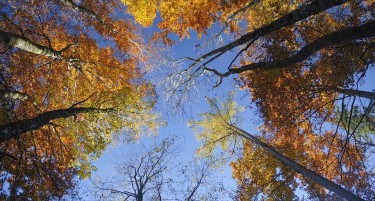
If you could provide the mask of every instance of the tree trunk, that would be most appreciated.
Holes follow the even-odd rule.
[[[261,147],[285,165],[304,176],[306,178],[337,194],[341,197],[351,201],[364,200],[357,196],[338,185],[316,173],[308,169],[279,152],[265,143],[258,139],[254,136],[241,129],[231,125],[231,129],[235,130],[239,135],[249,140],[257,145]]]
[[[82,113],[104,112],[112,110],[112,109],[87,108],[67,108],[69,109],[64,109],[49,111],[41,114],[31,119],[27,119],[18,121],[0,126],[0,143],[19,136],[24,133],[34,130],[38,129],[48,124],[52,120],[70,117]]]
[[[141,191],[139,191],[137,195],[137,199],[136,197],[137,201],[143,201],[143,192]]]
[[[293,24],[301,20],[313,15],[318,14],[328,9],[339,5],[344,3],[349,0],[316,0],[311,3],[304,5],[299,8],[280,18],[268,24],[244,35],[240,38],[222,47],[215,49],[199,58],[199,62],[200,61],[216,54],[225,52],[230,50],[236,47],[244,44],[250,41],[253,41],[274,31]]]
[[[17,34],[3,31],[0,30],[0,44],[3,44],[12,46],[35,54],[42,55],[54,58],[61,58],[61,54],[57,51],[45,46],[37,44]]]

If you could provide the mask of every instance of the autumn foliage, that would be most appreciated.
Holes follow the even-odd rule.
[[[190,37],[191,31],[196,32],[199,40],[206,34],[211,41],[227,40],[223,46],[209,50],[195,58],[186,57],[187,65],[168,78],[179,89],[172,89],[179,95],[192,89],[197,79],[215,80],[212,84],[214,88],[222,84],[223,79],[235,75],[243,90],[247,90],[251,93],[250,101],[256,104],[261,123],[258,138],[286,157],[342,187],[355,196],[370,200],[375,196],[371,185],[373,174],[368,167],[368,151],[373,145],[368,133],[373,132],[373,109],[374,93],[357,90],[369,69],[374,65],[374,3],[370,0],[359,1],[339,0],[326,1],[232,0],[219,1],[201,0],[113,0],[105,1],[43,0],[37,1],[9,0],[0,3],[0,163],[2,195],[6,199],[49,199],[60,197],[69,189],[74,188],[73,178],[87,178],[93,168],[90,162],[99,156],[109,143],[115,140],[133,141],[144,135],[156,133],[160,120],[152,110],[157,96],[153,86],[144,77],[144,70],[150,62],[148,55],[158,53],[157,47],[152,45],[160,42],[167,46],[174,45],[171,34],[181,39]],[[312,182],[239,134],[233,126],[241,120],[237,116],[243,109],[232,101],[219,107],[218,99],[207,98],[211,110],[203,114],[203,121],[193,120],[189,123],[205,146],[197,152],[203,157],[213,158],[219,147],[232,155],[236,152],[237,160],[231,163],[234,177],[238,183],[237,198],[243,200],[253,199],[272,200],[292,200],[296,198],[295,191],[302,188],[313,199],[340,199],[337,195]],[[141,29],[155,24],[158,30],[153,33],[152,40],[144,42]],[[228,66],[220,66],[216,61],[223,55]],[[200,41],[204,51],[210,47],[208,41]],[[370,99],[366,105],[354,96]],[[237,149],[229,149],[234,144]]]
[[[367,69],[370,61],[374,60],[373,47],[366,45],[366,40],[354,44],[344,44],[324,49],[317,54],[304,61],[286,68],[271,70],[257,70],[241,74],[241,79],[246,87],[250,89],[252,95],[251,100],[256,102],[264,121],[262,128],[263,139],[288,156],[329,179],[350,189],[361,197],[370,196],[368,180],[369,176],[366,172],[365,155],[363,150],[350,139],[350,134],[342,133],[337,133],[336,127],[327,124],[334,115],[335,104],[343,97],[338,95],[336,88],[348,88],[354,85],[357,80]],[[251,49],[243,59],[242,64],[256,62],[261,59],[266,60],[289,57],[292,52],[298,51],[302,45],[310,43],[325,34],[350,26],[362,24],[358,16],[365,16],[368,11],[365,5],[352,2],[336,8],[329,13],[325,13],[312,17],[293,26],[284,28],[266,36],[260,44],[263,48],[260,54],[257,49]],[[317,186],[299,178],[300,184],[290,179],[297,177],[294,173],[287,170],[281,164],[277,165],[275,160],[266,156],[261,158],[252,145],[245,143],[243,155],[234,165],[234,175],[241,183],[240,194],[244,200],[249,195],[257,196],[261,192],[269,196],[267,200],[279,196],[278,191],[290,192],[297,186],[302,183],[307,192],[312,196],[327,199],[327,192]],[[250,160],[258,160],[275,161],[268,163],[250,163]],[[276,188],[280,182],[284,182],[281,188]],[[278,9],[278,12],[284,13],[283,9]],[[317,24],[327,24],[324,26],[317,26]],[[282,8],[276,3],[275,7]],[[264,171],[257,172],[259,168]],[[279,189],[274,191],[268,189]]]
[[[83,108],[93,108],[88,112],[66,114],[67,118],[57,119],[47,122],[40,128],[21,133],[1,142],[1,184],[10,186],[8,190],[3,189],[2,195],[11,199],[37,199],[37,197],[47,200],[56,197],[61,197],[66,190],[73,187],[73,179],[78,175],[84,178],[89,176],[91,169],[90,161],[100,156],[102,151],[114,138],[129,141],[136,139],[141,135],[154,132],[158,124],[155,116],[151,111],[155,98],[152,86],[144,80],[141,69],[144,59],[141,52],[142,40],[136,27],[129,21],[113,15],[115,9],[122,9],[119,1],[82,1],[78,4],[68,0],[44,1],[35,1],[29,2],[15,0],[1,3],[0,18],[1,30],[1,89],[4,93],[1,99],[0,113],[3,129],[15,122],[35,118],[40,123],[38,116],[56,111],[77,111]],[[26,95],[21,99],[16,96],[6,96],[6,91]]]

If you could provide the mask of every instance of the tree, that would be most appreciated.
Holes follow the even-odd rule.
[[[91,194],[97,195],[95,198],[109,200],[120,199],[141,201],[142,200],[163,200],[167,199],[184,200],[197,200],[214,199],[220,192],[201,192],[202,187],[208,188],[210,184],[209,180],[212,173],[212,169],[208,163],[190,162],[184,166],[182,161],[176,162],[177,153],[176,142],[172,139],[166,139],[152,146],[136,145],[137,150],[131,154],[126,153],[126,155],[116,156],[118,162],[115,166],[117,173],[111,178],[107,178],[93,180],[89,192]],[[219,184],[212,184],[215,189]]]
[[[210,106],[210,111],[202,114],[203,119],[198,121],[191,121],[192,125],[197,134],[210,146],[204,148],[212,152],[212,146],[216,146],[220,143],[228,143],[228,138],[235,138],[239,136],[245,139],[244,146],[243,157],[236,162],[232,163],[234,170],[234,177],[243,183],[240,186],[246,190],[240,192],[240,198],[247,200],[251,195],[255,197],[261,193],[266,196],[275,196],[280,197],[280,195],[287,196],[285,199],[291,199],[295,196],[293,192],[302,182],[305,185],[310,185],[303,181],[306,179],[312,181],[344,198],[351,200],[363,200],[341,186],[325,178],[318,173],[320,173],[331,179],[336,179],[338,174],[334,167],[333,171],[328,174],[318,165],[319,170],[305,161],[303,157],[314,156],[312,153],[306,154],[305,152],[297,153],[285,152],[290,155],[294,158],[289,157],[256,137],[237,127],[234,120],[238,114],[239,109],[233,101],[233,94],[220,106],[216,100],[208,99]],[[346,176],[349,178],[346,183],[340,183],[349,189],[354,185],[357,189],[357,193],[361,193],[362,196],[371,196],[368,191],[369,187],[367,177],[361,164],[354,166],[349,161],[341,161],[346,168],[350,170],[356,170],[358,174],[351,172]],[[315,151],[318,158],[324,158],[330,155],[324,152],[324,147],[315,146]],[[300,184],[295,181],[290,181],[290,179],[295,177],[295,172],[302,175]],[[281,194],[273,193],[281,187],[283,191]],[[334,163],[337,158],[331,158],[329,162]],[[314,163],[315,158],[311,158],[311,163]],[[323,143],[327,140],[324,139],[318,143]],[[311,169],[306,168],[304,164],[308,165]],[[288,187],[291,182],[293,187]],[[314,138],[320,138],[317,134]],[[222,147],[226,149],[228,145]],[[329,169],[329,165],[324,167]],[[293,152],[296,149],[291,148]]]
[[[79,4],[69,0],[33,1],[12,0],[0,3],[1,7],[0,14],[0,88],[1,148],[0,169],[1,173],[2,195],[9,199],[38,199],[47,200],[62,196],[65,191],[74,186],[72,181],[77,175],[83,178],[89,177],[91,168],[90,161],[101,155],[102,150],[112,141],[120,138],[121,134],[125,134],[123,138],[127,141],[136,140],[142,134],[154,134],[158,125],[158,116],[152,112],[155,97],[153,86],[144,80],[142,69],[144,61],[142,54],[142,40],[136,27],[130,21],[112,14],[115,9],[123,9],[119,1],[81,1]]]

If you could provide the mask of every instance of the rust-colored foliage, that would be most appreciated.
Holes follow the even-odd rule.
[[[261,128],[263,139],[283,153],[308,168],[319,173],[328,179],[349,189],[361,197],[370,196],[368,180],[370,175],[366,174],[365,155],[360,146],[354,144],[352,140],[348,142],[344,140],[346,133],[342,134],[335,132],[335,127],[324,123],[331,121],[338,98],[342,98],[334,89],[339,88],[345,88],[351,86],[356,81],[356,77],[367,70],[368,61],[374,61],[373,47],[358,43],[359,44],[343,44],[321,50],[308,59],[294,65],[273,70],[264,70],[260,69],[243,73],[240,76],[245,88],[251,89],[251,100],[257,103],[264,124]],[[247,52],[247,55],[243,57],[242,64],[285,58],[291,55],[300,48],[327,33],[360,24],[359,16],[365,16],[367,9],[363,5],[352,2],[336,8],[332,11],[312,17],[295,25],[284,28],[266,36],[259,44],[260,48],[255,47]],[[322,188],[312,184],[287,170],[277,161],[249,144],[245,144],[241,158],[233,164],[234,170],[234,176],[239,182],[239,195],[244,201],[252,196],[256,197],[263,193],[264,199],[273,200],[279,196],[278,191],[284,191],[286,197],[300,184],[313,197],[322,197],[329,196]],[[289,7],[285,3],[278,2],[269,9]],[[251,18],[260,18],[260,10],[256,10]],[[257,27],[262,25],[262,21],[254,21],[253,26]],[[283,9],[278,9],[277,15],[284,14]],[[296,182],[297,177],[300,182]]]

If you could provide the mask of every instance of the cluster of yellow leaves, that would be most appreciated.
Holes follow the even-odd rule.
[[[195,120],[190,121],[189,123],[196,135],[196,138],[200,141],[204,144],[198,149],[198,155],[202,157],[211,158],[215,153],[216,148],[220,147],[223,152],[227,151],[231,146],[235,146],[237,136],[235,131],[230,127],[240,123],[239,113],[245,109],[238,105],[233,100],[234,93],[230,93],[226,100],[220,103],[219,104],[218,99],[214,99],[206,98],[209,104],[210,110],[207,112],[201,114],[203,119],[195,121]],[[219,159],[223,155],[219,153]]]
[[[271,22],[289,13],[294,10],[301,4],[305,2],[305,0],[288,1],[272,0],[262,0],[257,3],[250,9],[248,11],[245,17],[245,18],[247,22],[247,31],[251,31],[262,26]]]
[[[151,26],[153,24],[154,20],[156,17],[157,7],[158,1],[156,0],[121,0],[126,7],[127,5],[128,12],[130,12],[133,16],[136,22],[140,24],[145,27]]]
[[[197,32],[200,37],[218,20],[224,24],[228,23],[228,18],[238,10],[245,6],[249,2],[245,0],[218,1],[202,0],[156,0],[150,1],[144,0],[140,1],[132,0],[122,0],[123,4],[127,6],[128,11],[135,19],[140,24],[145,27],[152,25],[156,17],[157,11],[160,15],[161,20],[158,25],[162,32],[161,37],[165,39],[169,33],[173,33],[180,37],[180,38],[189,37],[189,31],[193,30]],[[242,18],[242,13],[233,17],[238,20],[229,20],[233,31],[239,29],[237,24]]]

